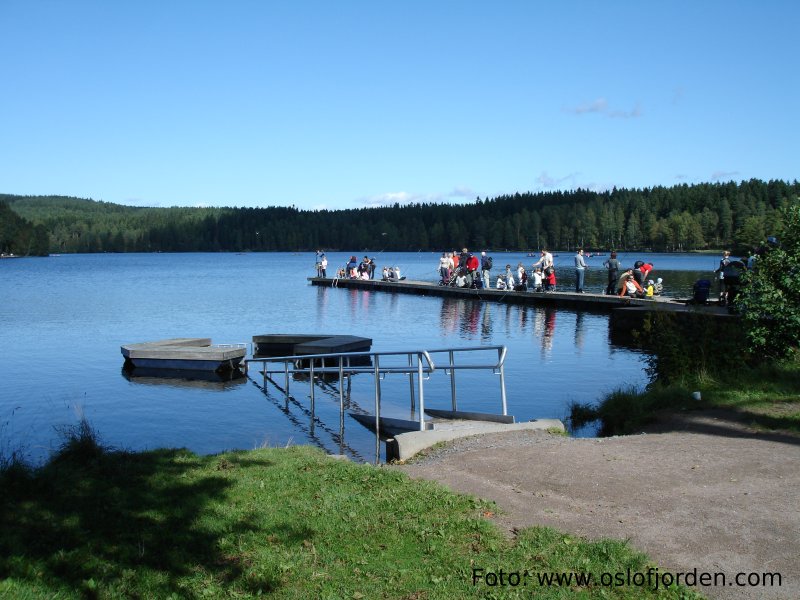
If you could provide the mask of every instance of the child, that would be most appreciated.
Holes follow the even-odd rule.
[[[662,294],[663,290],[663,279],[661,278],[657,278],[654,288],[654,295],[658,296]]]
[[[505,290],[506,288],[506,283],[505,279],[503,275],[498,275],[497,279],[496,288],[496,289],[501,290]]]
[[[554,292],[556,289],[556,276],[554,268],[550,267],[548,273],[546,273],[545,284],[545,292]]]
[[[645,290],[645,294],[646,298],[652,299],[654,295],[654,287],[655,285],[653,280],[649,280],[647,286]]]
[[[533,292],[542,292],[542,273],[541,268],[536,268],[533,272],[532,276],[533,282]]]

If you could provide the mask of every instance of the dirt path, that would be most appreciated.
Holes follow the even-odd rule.
[[[800,598],[800,437],[775,433],[756,433],[727,418],[724,413],[699,413],[686,418],[674,418],[657,433],[602,439],[572,439],[539,432],[493,434],[458,440],[413,464],[397,466],[409,475],[438,481],[455,490],[495,501],[505,511],[497,520],[507,529],[543,524],[587,538],[609,537],[629,540],[632,546],[647,553],[664,570],[722,572],[728,577],[726,587],[696,587],[697,591],[711,598]],[[750,573],[781,573],[782,587],[738,587],[730,585],[737,572]]]

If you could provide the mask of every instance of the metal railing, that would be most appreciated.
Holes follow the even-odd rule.
[[[337,377],[340,414],[344,413],[344,394],[345,380],[356,374],[373,374],[374,380],[375,429],[380,430],[381,393],[381,382],[389,374],[408,375],[411,408],[414,412],[418,401],[418,429],[425,430],[425,403],[424,382],[437,370],[431,355],[446,354],[442,369],[450,379],[451,400],[452,410],[457,412],[456,381],[456,372],[460,370],[489,370],[500,376],[500,397],[503,415],[507,415],[507,406],[504,374],[505,346],[482,346],[477,347],[406,351],[337,353],[268,357],[254,357],[245,360],[246,369],[252,363],[261,364],[265,388],[267,377],[274,381],[272,376],[283,374],[285,382],[284,393],[289,397],[290,380],[298,375],[309,377],[311,408],[313,415],[315,399],[315,379],[327,375]],[[460,353],[475,353],[488,351],[497,352],[497,361],[461,364],[456,359]],[[280,364],[282,368],[270,369],[269,364]]]

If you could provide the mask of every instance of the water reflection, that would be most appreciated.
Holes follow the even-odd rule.
[[[238,370],[221,373],[210,371],[198,371],[171,369],[160,369],[141,367],[131,369],[124,366],[120,369],[122,376],[132,383],[149,385],[191,389],[201,389],[213,391],[226,391],[235,387],[246,381],[244,374]]]
[[[574,342],[577,349],[582,351],[584,349],[586,332],[585,317],[585,313],[581,312],[576,312],[576,318]]]

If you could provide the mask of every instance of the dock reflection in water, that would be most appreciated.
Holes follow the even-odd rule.
[[[244,374],[238,370],[220,373],[211,371],[198,371],[171,369],[160,369],[139,367],[131,369],[122,366],[121,375],[130,382],[140,384],[191,389],[200,389],[212,391],[226,391],[242,384],[247,380]]]

